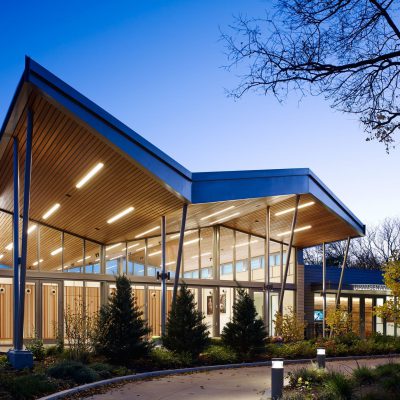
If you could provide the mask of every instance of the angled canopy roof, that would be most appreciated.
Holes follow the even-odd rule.
[[[208,218],[211,214],[235,207],[234,214],[223,214],[222,224],[254,234],[263,235],[265,231],[265,207],[270,204],[274,213],[292,206],[296,194],[302,194],[302,202],[314,202],[315,206],[301,211],[298,224],[313,225],[312,231],[296,233],[295,246],[305,246],[363,235],[366,228],[333,193],[308,169],[301,169],[192,173],[125,125],[31,59],[26,57],[25,69],[0,132],[0,210],[12,211],[12,148],[10,139],[18,134],[22,150],[25,144],[26,114],[27,104],[33,109],[34,118],[31,218],[43,223],[42,214],[54,203],[61,203],[60,211],[45,223],[51,226],[76,234],[99,243],[109,243],[132,239],[140,233],[155,226],[161,215],[168,215],[168,231],[179,230],[180,210],[185,202],[189,204],[188,228],[208,226],[219,221],[220,217]],[[100,159],[105,165],[104,171],[85,190],[76,190],[75,183]],[[279,235],[290,226],[291,214],[284,214],[272,228],[272,237],[284,239]],[[107,224],[107,219],[129,206],[135,207],[135,213],[117,224]]]

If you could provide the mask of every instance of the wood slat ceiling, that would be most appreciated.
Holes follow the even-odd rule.
[[[31,98],[34,112],[34,127],[31,195],[31,219],[41,221],[43,214],[56,203],[61,203],[61,208],[45,222],[61,229],[101,242],[105,243],[128,237],[134,232],[165,214],[178,210],[182,207],[182,201],[158,182],[125,158],[110,148],[106,143],[49,103],[43,97],[36,95]],[[12,142],[11,140],[0,162],[0,208],[12,211]],[[20,165],[22,178],[25,147],[25,115],[23,115],[15,133],[20,138]],[[78,189],[74,185],[99,162],[104,162],[104,167],[84,188]],[[106,220],[131,206],[135,208],[134,212],[113,224],[108,224]]]

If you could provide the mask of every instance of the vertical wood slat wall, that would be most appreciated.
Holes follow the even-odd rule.
[[[52,284],[44,283],[42,287],[42,338],[51,340],[56,339],[57,335],[58,323],[58,299],[59,295],[58,284]]]

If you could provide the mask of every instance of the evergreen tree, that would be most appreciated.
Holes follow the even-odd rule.
[[[135,359],[139,358],[148,354],[150,348],[150,344],[147,339],[147,335],[151,332],[142,318],[143,314],[135,303],[130,282],[126,276],[118,276],[116,279],[116,291],[109,297],[109,304],[103,306],[100,310],[98,332],[95,347],[98,353],[105,356],[112,362],[126,364]]]
[[[256,309],[253,301],[248,293],[245,290],[241,289],[237,293],[237,297],[233,307],[233,316],[223,329],[222,336],[223,343],[229,346],[239,354],[243,356],[248,356],[262,350],[265,344],[267,335],[264,324],[261,318],[257,317]]]
[[[170,350],[179,353],[184,353],[189,354],[193,357],[197,357],[209,343],[209,334],[207,324],[203,322],[204,318],[203,312],[197,311],[193,293],[184,285],[182,285],[176,298],[175,304],[173,304],[166,323],[166,333],[163,339],[164,346]]]

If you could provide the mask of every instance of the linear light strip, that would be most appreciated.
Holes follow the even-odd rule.
[[[238,212],[234,213],[224,217],[212,222],[211,224],[213,225],[224,221],[228,219],[232,218],[239,215],[240,213],[241,212]]]
[[[39,260],[34,262],[33,265],[33,266],[37,266],[38,264],[43,262],[45,260],[41,259]]]
[[[119,213],[108,220],[107,223],[110,224],[120,219],[130,213],[134,210],[134,207],[128,207],[128,208]]]
[[[146,235],[159,229],[160,229],[160,226],[156,226],[156,227],[150,229],[135,236],[135,238],[139,238]]]
[[[55,204],[44,214],[42,218],[45,219],[49,218],[50,216],[60,208],[60,204],[58,203]]]
[[[201,254],[200,253],[200,257],[199,255],[195,255],[190,258],[195,259],[197,258],[206,256],[211,255],[213,254],[210,252],[206,252]]]
[[[61,247],[55,250],[50,253],[52,256],[56,255],[62,252],[63,250],[63,248]]]
[[[233,248],[237,248],[246,246],[250,244],[250,245],[253,244],[257,243],[260,241],[258,240],[251,240],[253,241],[243,243],[237,244],[234,246],[231,247]]]
[[[104,164],[100,162],[96,165],[96,166],[89,171],[76,185],[76,189],[77,187],[78,189],[82,187],[93,177],[104,167]]]
[[[307,225],[307,226],[300,227],[295,229],[294,230],[295,233],[310,229],[313,227],[311,225]],[[277,234],[278,237],[288,235],[292,232],[291,231],[287,231],[285,232],[284,232]]]
[[[295,211],[295,207],[293,207],[288,209],[275,213],[275,216],[279,216],[282,215]],[[302,204],[298,206],[298,209],[302,209],[310,206],[316,204],[314,203],[316,202],[313,201],[309,202]]]
[[[107,247],[106,246],[106,251],[108,251],[121,245],[123,244],[121,243],[116,243],[118,244],[111,245]]]
[[[211,217],[219,215],[236,207],[232,205],[233,206],[230,206],[226,208],[219,211],[213,213],[201,218],[201,220],[205,220],[211,218]]]

